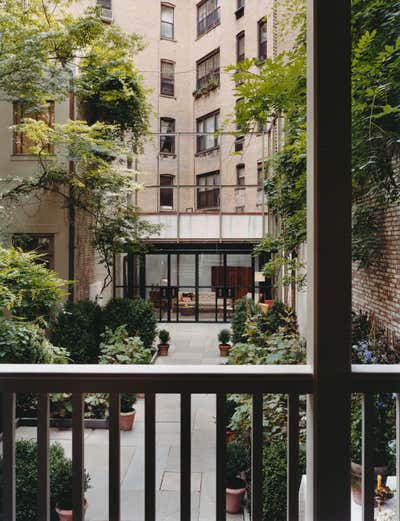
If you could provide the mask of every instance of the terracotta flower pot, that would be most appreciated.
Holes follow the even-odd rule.
[[[236,514],[242,511],[243,507],[243,500],[244,494],[246,490],[245,488],[234,489],[226,488],[226,509],[227,513],[232,514]]]
[[[234,432],[232,431],[226,431],[226,442],[228,443],[232,441],[234,437]]]
[[[229,344],[219,344],[220,356],[223,357],[227,357],[229,352],[231,348],[231,345]]]
[[[351,464],[351,486],[352,494],[354,501],[357,505],[362,505],[362,465],[356,463],[352,461]],[[388,466],[379,466],[374,468],[374,472],[375,480],[376,482],[378,475],[382,475],[382,484],[386,485],[388,474]]]
[[[145,394],[143,393],[138,393],[137,396],[137,398],[142,399],[146,398],[145,397]]]
[[[120,430],[125,431],[131,431],[132,429],[135,417],[136,411],[134,408],[131,412],[120,412],[119,420]]]
[[[59,521],[73,521],[73,511],[71,510],[66,510],[56,507],[55,509],[58,515],[59,519]],[[86,512],[88,505],[87,501],[88,500],[84,499],[84,512]]]
[[[161,343],[158,346],[158,352],[159,356],[168,356],[169,346],[169,344],[165,344]]]

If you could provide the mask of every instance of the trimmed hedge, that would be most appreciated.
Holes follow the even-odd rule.
[[[286,437],[279,440],[273,440],[265,445],[263,455],[264,491],[263,514],[263,521],[286,521],[287,517],[287,446]],[[300,450],[299,461],[299,488],[301,477],[305,472],[306,462],[306,457],[305,450]]]
[[[54,344],[64,347],[69,351],[72,362],[78,364],[97,364],[100,351],[99,347],[100,343],[100,336],[103,330],[103,313],[101,307],[97,304],[88,300],[83,300],[76,303],[66,303],[64,308],[50,327],[50,338]]]
[[[127,325],[127,331],[129,336],[139,336],[146,348],[151,348],[155,339],[157,322],[153,306],[150,302],[140,298],[117,298],[110,301],[104,308],[104,325],[113,331],[122,325]]]

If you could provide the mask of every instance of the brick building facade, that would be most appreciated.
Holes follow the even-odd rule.
[[[400,341],[400,206],[392,205],[378,217],[382,232],[384,249],[382,257],[379,263],[367,269],[360,269],[354,266],[353,275],[353,307],[354,311],[362,310],[371,314],[375,317],[376,323],[386,330],[390,339]]]

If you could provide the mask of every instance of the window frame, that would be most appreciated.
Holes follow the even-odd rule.
[[[166,97],[175,98],[175,62],[167,59],[160,59],[160,95]],[[163,65],[168,65],[172,66],[172,73],[167,73],[163,72]],[[171,90],[165,89],[166,84],[172,86]],[[169,79],[166,75],[170,76]]]
[[[261,63],[262,62],[266,60],[268,56],[268,27],[267,25],[268,21],[264,18],[263,18],[258,21],[257,25],[258,39],[258,59]],[[266,34],[266,38],[263,42],[262,39],[263,32],[262,29],[264,25],[266,29],[265,34]]]
[[[55,233],[28,232],[17,232],[13,233],[11,241],[12,241],[13,246],[18,247],[27,252],[30,251],[35,251],[42,255],[41,259],[37,259],[37,263],[43,264],[50,269],[55,269]],[[35,238],[38,240],[43,239],[48,240],[49,247],[45,253],[44,250],[40,251],[39,248],[24,248],[22,243],[17,240],[19,238],[23,240],[24,237]]]
[[[210,85],[211,81],[216,78],[217,86],[220,86],[220,48],[217,48],[196,62],[196,89],[206,88]],[[207,73],[200,77],[199,74],[199,67],[205,64],[210,60],[215,60],[216,57],[218,57],[218,67],[215,67]],[[202,84],[202,79],[206,78],[205,84]]]
[[[175,176],[172,174],[160,174],[159,201],[160,199],[160,211],[172,211],[174,208],[174,182]],[[171,204],[162,204],[162,197],[169,193]],[[170,182],[163,184],[163,179]]]
[[[214,134],[218,131],[219,127],[220,110],[219,109],[196,119],[196,128],[197,132],[196,151],[197,154],[201,154],[219,148],[219,136],[214,136],[213,142],[213,146],[207,146],[207,140],[210,136],[210,134],[205,134],[203,130],[199,130],[199,125],[203,124],[209,119],[214,118]],[[206,146],[203,146],[202,142],[206,142]]]
[[[160,147],[159,151],[161,155],[176,156],[176,135],[175,137],[176,129],[176,119],[168,117],[161,117],[159,121],[160,121]],[[163,132],[162,126],[163,122],[172,123],[173,129],[172,131]],[[168,140],[171,144],[171,151],[163,151],[163,147]],[[167,134],[173,134],[170,136]]]
[[[39,111],[35,113],[25,112],[21,103],[15,102],[12,103],[13,111],[13,124],[16,125],[20,124],[26,118],[30,118],[38,121],[42,120],[46,122],[50,128],[54,128],[55,116],[55,103],[52,99],[47,102],[47,111]],[[29,151],[29,147],[30,147],[28,138],[24,137],[24,133],[14,130],[13,135],[13,150],[12,152],[13,156],[38,156]],[[47,148],[47,153],[52,155],[54,152],[54,145],[50,144]]]
[[[246,167],[245,163],[240,163],[236,165],[236,180],[237,188],[241,188],[245,187],[246,183]],[[244,175],[239,175],[239,174],[242,170],[243,174]]]
[[[197,38],[199,38],[205,34],[212,30],[216,27],[221,23],[221,9],[220,0],[203,0],[197,4]],[[212,11],[207,12],[205,16],[200,19],[200,13],[202,8],[212,2],[215,2],[216,6]],[[204,28],[202,28],[202,24],[205,20]],[[209,18],[211,21],[207,22]]]
[[[245,31],[243,30],[236,35],[236,63],[238,64],[244,61],[245,59]],[[243,41],[243,52],[244,53],[240,54],[240,46]]]
[[[175,6],[172,4],[166,2],[162,2],[161,4],[160,17],[160,38],[164,40],[173,41],[175,40]],[[163,20],[163,8],[171,9],[172,11],[172,22],[170,22]],[[163,34],[163,26],[164,24],[168,24],[168,25],[172,26],[172,37],[167,36]]]
[[[220,210],[221,175],[219,170],[216,170],[196,175],[196,210]],[[215,180],[212,184],[208,184],[207,181],[203,184],[198,183],[202,179],[206,180],[211,178]],[[200,196],[200,194],[207,194],[204,196]],[[215,182],[216,179],[219,182]]]

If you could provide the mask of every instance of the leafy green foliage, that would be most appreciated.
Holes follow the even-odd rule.
[[[36,325],[31,323],[12,320],[0,319],[0,363],[19,364],[38,364],[67,363],[69,354],[67,350],[52,345],[46,338],[43,330]]]
[[[133,406],[136,402],[136,394],[130,393],[125,393],[121,394],[121,412],[125,413],[132,412],[133,408]]]
[[[30,177],[2,179],[7,184],[1,196],[7,212],[12,214],[31,195],[42,196],[44,191],[56,194],[63,205],[83,212],[89,221],[95,244],[107,271],[103,289],[110,283],[114,255],[124,250],[143,248],[143,239],[158,232],[159,228],[140,218],[137,209],[127,204],[127,195],[137,190],[136,173],[125,168],[127,156],[138,152],[148,127],[149,109],[141,77],[135,67],[133,58],[144,47],[140,36],[126,34],[117,26],[102,23],[100,8],[79,9],[78,2],[69,0],[29,1],[22,5],[12,0],[6,0],[0,12],[0,47],[3,58],[0,62],[0,90],[6,99],[20,103],[25,113],[39,113],[48,100],[66,101],[72,92],[76,95],[80,112],[79,117],[88,121],[71,121],[51,128],[46,121],[26,118],[15,130],[24,134],[32,144],[31,153],[38,156],[40,166]],[[49,153],[55,150],[56,156]]]
[[[232,337],[233,343],[245,342],[246,338],[245,334],[246,322],[249,317],[254,314],[256,310],[256,306],[253,300],[247,297],[243,297],[235,302],[235,306],[231,322],[231,326],[233,334]]]
[[[383,250],[381,231],[378,220],[389,204],[399,200],[398,163],[400,152],[398,129],[400,125],[400,75],[399,0],[356,0],[352,3],[353,55],[352,59],[353,185],[353,258],[364,268],[379,260]],[[304,2],[295,2],[296,13],[288,23],[298,36],[292,49],[260,64],[253,60],[246,60],[238,66],[230,67],[237,82],[236,95],[239,100],[236,107],[236,124],[241,131],[254,129],[268,122],[275,124],[282,117],[285,121],[285,145],[273,160],[267,163],[265,189],[268,196],[268,206],[281,222],[278,236],[267,236],[258,247],[258,252],[263,251],[273,256],[264,269],[266,276],[277,275],[285,268],[282,284],[303,286],[305,279],[304,267],[298,260],[299,246],[306,240],[306,72],[305,17]],[[260,68],[255,73],[255,64]]]
[[[149,364],[152,357],[150,349],[145,348],[143,342],[138,336],[132,337],[128,336],[127,328],[125,325],[121,325],[114,330],[112,330],[107,327],[102,335],[102,341],[100,345],[101,354],[99,360],[99,364]]]
[[[259,311],[247,320],[246,324],[245,333],[248,342],[253,343],[261,347],[268,344],[270,335],[279,334],[283,336],[294,336],[298,334],[298,330],[296,313],[287,305],[280,301],[276,300],[269,309],[267,313]]]
[[[226,329],[224,329],[220,331],[218,335],[218,339],[221,344],[225,344],[225,345],[229,343],[231,338],[231,334],[230,330]]]
[[[122,325],[126,325],[127,331],[129,336],[139,336],[143,342],[145,347],[151,348],[156,335],[156,328],[157,322],[155,313],[151,303],[140,298],[136,298],[132,299],[128,298],[117,298],[110,301],[104,308],[104,325],[113,330]]]
[[[56,318],[50,325],[50,337],[52,342],[68,349],[72,362],[80,364],[97,363],[100,351],[100,336],[103,330],[102,321],[102,309],[94,302],[88,300],[84,300],[76,303],[67,302],[64,307]]]
[[[65,281],[59,278],[56,273],[48,269],[40,260],[41,256],[33,252],[24,252],[14,247],[6,248],[0,246],[0,313],[6,309],[14,316],[31,320],[46,319],[62,299],[64,295]]]
[[[106,419],[109,414],[109,395],[102,393],[85,394],[84,401],[84,415],[86,419]],[[51,396],[51,400],[50,409],[52,418],[63,420],[64,419],[72,419],[72,393],[53,393]],[[36,410],[34,410],[30,417],[36,417]]]
[[[301,337],[297,335],[290,335],[275,334],[267,338],[264,344],[261,346],[250,343],[242,343],[236,344],[230,349],[228,363],[231,365],[263,365],[286,364],[291,365],[304,364],[306,357],[305,340]]]
[[[37,442],[32,440],[28,441],[22,440],[16,441],[16,499],[17,521],[37,521],[38,517],[37,504],[38,484],[37,475],[38,453]],[[55,443],[50,446],[50,478],[51,500],[51,508],[53,511],[56,505],[62,506],[65,508],[71,508],[72,492],[72,461],[66,457],[63,447],[59,443]],[[90,478],[89,474],[85,472],[84,489],[85,493],[89,489]],[[3,461],[1,458],[0,463],[0,481],[3,482]],[[1,510],[3,498],[0,498],[0,508]]]
[[[170,340],[170,333],[166,330],[164,329],[159,331],[158,336],[161,343],[165,344],[169,342]]]
[[[264,492],[263,521],[286,521],[287,517],[286,507],[287,503],[287,447],[286,440],[283,439],[279,440],[275,440],[270,443],[265,443],[263,455],[263,476]],[[300,449],[299,464],[299,480],[298,485],[300,488],[300,480],[306,469],[306,456],[304,447]]]
[[[243,487],[243,482],[241,478],[241,474],[247,471],[250,465],[250,457],[248,449],[244,444],[234,441],[227,444],[226,449],[226,482],[227,488],[239,488]]]

